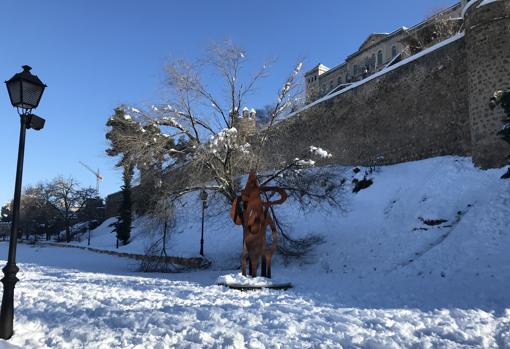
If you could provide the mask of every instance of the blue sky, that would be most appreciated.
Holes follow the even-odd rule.
[[[425,1],[391,0],[382,1],[370,0],[347,1],[335,0],[274,0],[270,1],[204,0],[171,1],[167,0],[70,0],[2,0],[0,4],[0,79],[7,80],[25,64],[32,66],[34,71],[48,86],[36,113],[47,120],[45,129],[39,132],[28,130],[23,185],[34,184],[60,175],[76,177],[83,185],[95,185],[95,178],[79,164],[80,160],[101,171],[105,178],[100,190],[103,195],[116,191],[121,183],[121,172],[114,167],[115,161],[105,155],[105,121],[112,113],[113,108],[122,103],[136,105],[150,104],[164,98],[164,64],[171,58],[185,57],[192,59],[200,56],[211,42],[231,39],[247,50],[247,70],[255,70],[269,57],[277,60],[268,77],[259,84],[256,93],[249,98],[249,107],[260,107],[273,101],[277,90],[300,57],[305,59],[305,71],[320,62],[331,67],[343,61],[347,55],[355,51],[370,32],[390,32],[403,25],[411,27],[438,9],[454,4],[454,0],[429,0]],[[12,197],[18,144],[19,120],[15,111],[10,105],[5,87],[0,87],[0,205]]]

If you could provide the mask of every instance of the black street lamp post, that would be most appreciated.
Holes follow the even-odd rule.
[[[0,338],[5,339],[11,338],[13,334],[14,302],[14,289],[18,280],[16,276],[19,269],[16,265],[17,234],[20,211],[20,201],[22,181],[26,129],[31,128],[37,130],[41,130],[44,126],[45,120],[31,113],[31,111],[37,107],[46,86],[39,78],[30,73],[31,67],[25,65],[22,72],[14,75],[10,80],[6,81],[7,87],[12,106],[17,108],[20,119],[20,134],[14,197],[12,220],[9,245],[8,258],[6,266],[2,269],[4,276],[1,281],[4,289],[0,311]]]
[[[206,191],[202,190],[200,193],[200,198],[202,201],[202,214],[201,231],[200,250],[200,256],[204,256],[203,246],[204,244],[204,224],[205,208],[207,208],[207,201],[208,195]]]

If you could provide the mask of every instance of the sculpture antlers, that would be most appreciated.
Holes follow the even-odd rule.
[[[243,251],[241,260],[242,274],[246,276],[246,262],[249,258],[250,275],[256,278],[259,260],[261,257],[261,276],[271,277],[271,262],[272,256],[277,247],[277,231],[273,220],[269,212],[269,208],[274,205],[282,204],[287,198],[287,194],[283,189],[276,187],[260,187],[254,169],[249,174],[245,188],[241,191],[241,195],[234,200],[231,209],[231,216],[236,225],[243,225]],[[268,192],[276,193],[280,194],[280,199],[273,201],[263,201],[260,194]],[[268,224],[272,232],[272,242],[270,247],[266,244],[266,228]]]

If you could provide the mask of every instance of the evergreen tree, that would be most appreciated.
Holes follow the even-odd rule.
[[[132,181],[134,169],[132,165],[125,165],[123,171],[123,181],[124,183],[122,187],[122,201],[120,206],[118,219],[114,227],[114,232],[116,232],[117,238],[120,241],[125,245],[128,243],[131,235],[132,221],[132,204],[131,195]]]
[[[163,159],[163,155],[174,147],[173,139],[163,134],[157,124],[153,122],[147,122],[142,118],[136,117],[141,114],[137,109],[121,107],[114,109],[114,114],[105,125],[110,128],[105,136],[111,145],[105,152],[111,157],[121,157],[116,166],[121,167],[123,171],[122,202],[119,209],[118,221],[111,225],[119,240],[125,245],[129,242],[132,220],[132,183],[135,167],[140,171],[141,176],[155,180],[160,179]],[[145,191],[149,192],[155,188],[148,187],[141,191],[143,197]],[[145,206],[151,206],[148,201]]]
[[[110,156],[122,156],[116,166],[123,168],[123,173],[122,200],[116,222],[111,225],[117,238],[117,247],[120,240],[125,246],[129,241],[131,233],[132,215],[132,206],[131,193],[132,179],[134,171],[134,162],[132,154],[128,151],[124,143],[137,133],[137,125],[132,121],[131,117],[126,114],[123,107],[119,107],[114,110],[114,115],[110,117],[106,124],[110,129],[106,136],[107,140],[110,142],[110,146],[105,152]]]

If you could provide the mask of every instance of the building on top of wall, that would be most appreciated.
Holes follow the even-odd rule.
[[[323,64],[319,64],[305,73],[306,93],[306,104],[317,99],[340,90],[352,83],[363,79],[395,63],[455,34],[462,26],[461,12],[466,4],[467,0],[462,1],[437,13],[411,28],[401,27],[390,33],[371,33],[356,52],[348,56],[344,62],[330,69]]]

